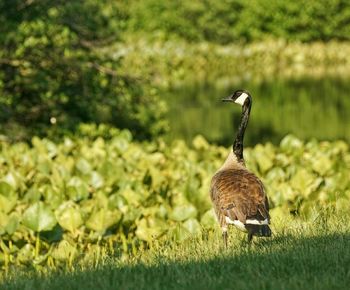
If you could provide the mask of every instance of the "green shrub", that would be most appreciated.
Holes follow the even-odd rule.
[[[160,134],[165,128],[165,124],[161,121],[165,109],[164,104],[160,101],[156,91],[148,85],[147,78],[137,79],[120,70],[121,58],[114,58],[103,53],[103,47],[119,39],[124,15],[117,2],[108,0],[98,1],[61,1],[57,4],[47,0],[23,2],[23,1],[0,2],[0,21],[4,24],[0,36],[0,113],[1,130],[15,139],[24,137],[30,133],[46,135],[48,128],[54,125],[62,130],[73,130],[81,122],[109,123],[122,128],[128,128],[135,133],[136,138],[143,139]],[[22,128],[25,135],[20,134]]]
[[[222,1],[210,0],[199,0],[187,1],[183,0],[173,1],[141,0],[139,1],[131,1],[133,7],[129,11],[128,25],[132,31],[161,32],[165,37],[176,36],[192,41],[200,41],[205,40],[225,44],[230,42],[259,40],[271,36],[290,40],[311,41],[320,40],[327,41],[332,39],[345,40],[350,40],[350,2],[345,0],[328,0],[324,1],[312,0],[285,1],[275,0],[266,1],[262,0],[226,0]]]

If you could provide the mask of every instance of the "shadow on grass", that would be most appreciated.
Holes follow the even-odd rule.
[[[59,289],[82,289],[86,290],[99,289],[107,290],[112,289],[319,289],[348,289],[350,278],[350,234],[329,234],[324,236],[312,237],[278,236],[272,239],[259,240],[251,247],[242,245],[221,252],[216,250],[212,256],[210,252],[210,245],[202,244],[206,249],[201,257],[201,249],[196,249],[193,243],[184,255],[184,259],[176,259],[162,258],[162,255],[150,265],[139,263],[133,266],[116,266],[111,264],[95,269],[67,274],[59,273],[46,277],[35,276],[26,279],[22,277],[8,281],[0,287],[5,290],[18,289],[48,289],[52,290]],[[213,246],[217,248],[218,241],[212,241]]]

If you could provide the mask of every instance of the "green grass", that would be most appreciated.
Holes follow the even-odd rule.
[[[220,232],[205,232],[200,236],[187,239],[181,243],[167,242],[159,244],[135,257],[121,258],[114,257],[96,267],[91,266],[84,270],[78,269],[62,272],[49,272],[49,274],[30,274],[14,272],[1,282],[0,289],[8,290],[15,289],[48,289],[52,290],[59,289],[104,289],[259,289],[348,289],[348,283],[350,279],[350,229],[348,218],[340,215],[326,215],[318,217],[315,222],[303,222],[297,219],[285,218],[281,219],[275,218],[273,226],[274,236],[270,239],[256,239],[252,245],[248,247],[245,236],[233,228],[230,232],[229,248],[225,251],[222,247]]]

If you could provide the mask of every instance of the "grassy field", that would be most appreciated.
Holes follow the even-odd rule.
[[[77,267],[68,271],[60,271],[43,274],[23,272],[19,275],[18,271],[9,274],[0,284],[0,289],[8,290],[15,289],[52,289],[85,289],[208,289],[348,289],[348,283],[350,279],[350,227],[348,221],[349,216],[334,213],[320,214],[316,220],[307,222],[289,217],[273,219],[273,227],[274,234],[271,239],[256,239],[250,247],[246,241],[246,237],[235,229],[231,229],[229,247],[226,251],[222,246],[221,237],[219,231],[205,232],[198,236],[190,238],[181,243],[167,241],[132,257],[112,257],[96,266]]]

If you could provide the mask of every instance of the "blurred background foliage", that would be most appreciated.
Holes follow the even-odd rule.
[[[250,1],[234,0],[219,1],[205,0],[183,1],[126,0],[122,1],[106,0],[69,1],[29,0],[25,1],[15,0],[0,2],[1,34],[0,39],[0,131],[14,140],[29,140],[32,135],[59,137],[74,131],[78,123],[107,123],[117,127],[130,129],[138,140],[148,139],[164,134],[169,130],[167,107],[173,105],[167,101],[177,96],[165,97],[161,88],[192,82],[219,84],[231,90],[245,79],[254,82],[283,75],[289,77],[308,75],[321,77],[327,74],[345,75],[349,72],[348,47],[340,42],[350,38],[350,3],[344,0],[310,1],[272,1],[254,0]],[[316,40],[330,42],[330,45],[314,44]],[[294,41],[311,42],[311,46],[298,44]]]

